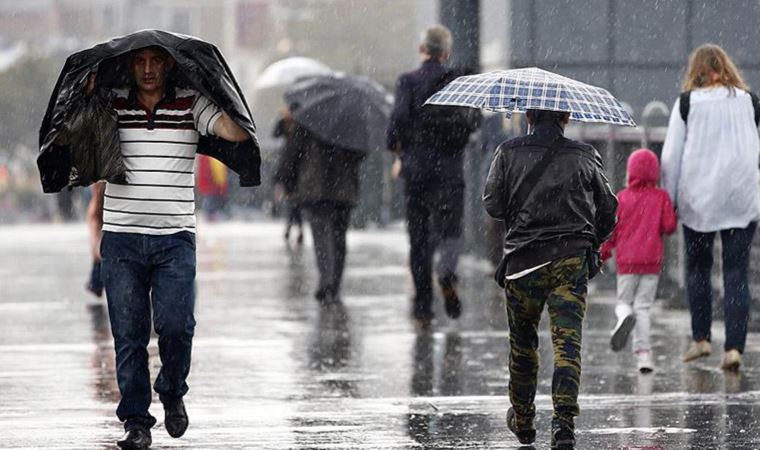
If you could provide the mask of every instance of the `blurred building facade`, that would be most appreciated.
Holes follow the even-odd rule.
[[[631,105],[638,117],[648,102],[660,100],[671,106],[680,90],[680,83],[690,52],[703,43],[719,44],[732,56],[751,86],[760,86],[760,64],[757,57],[757,43],[760,38],[760,2],[752,0],[734,0],[727,2],[703,0],[588,0],[581,2],[570,0],[510,0],[510,67],[538,66],[604,87]]]

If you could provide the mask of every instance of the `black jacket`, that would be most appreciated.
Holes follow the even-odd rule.
[[[610,187],[604,172],[601,157],[592,146],[564,138],[560,127],[554,123],[540,122],[532,134],[504,142],[496,150],[487,179],[483,199],[486,210],[494,219],[505,220],[511,216],[515,216],[514,223],[505,224],[506,231],[504,250],[507,266],[506,274],[513,274],[537,265],[560,258],[580,254],[591,248],[597,248],[613,231],[616,221],[617,200]],[[511,197],[515,193],[527,174],[555,139],[559,139],[559,149],[516,216],[506,210]]]
[[[86,185],[104,178],[115,181],[124,177],[114,176],[113,166],[121,163],[118,145],[118,130],[113,119],[78,121],[83,125],[77,130],[64,130],[72,118],[84,108],[98,106],[98,102],[90,102],[85,99],[85,86],[91,73],[97,73],[96,94],[89,97],[100,97],[111,88],[126,88],[132,83],[128,68],[128,56],[131,51],[149,46],[161,46],[176,60],[176,65],[169,78],[174,86],[195,89],[222,109],[240,126],[250,134],[251,140],[234,143],[210,136],[200,136],[197,152],[217,159],[239,174],[241,186],[255,186],[260,184],[260,159],[259,146],[255,136],[255,124],[243,94],[220,51],[213,45],[193,37],[156,30],[143,30],[95,46],[69,56],[60,74],[41,125],[39,137],[40,153],[37,160],[44,192],[57,192],[67,186]],[[94,151],[109,152],[109,158],[105,158],[93,169],[90,156]],[[65,131],[76,148],[56,143],[60,134]],[[106,160],[112,167],[102,167]],[[101,99],[105,105],[107,99]]]
[[[293,128],[280,156],[274,179],[287,187],[291,202],[308,207],[324,202],[338,203],[353,207],[358,203],[360,188],[359,170],[365,155],[361,152],[340,148],[317,139],[313,134],[297,124],[293,124]]]
[[[433,180],[463,183],[463,152],[469,136],[479,125],[481,116],[477,110],[466,108],[435,106],[423,106],[426,100],[456,77],[456,74],[434,59],[428,59],[418,69],[401,75],[396,83],[394,107],[387,132],[387,145],[390,150],[399,145],[401,149],[402,175],[407,182],[423,182]]]

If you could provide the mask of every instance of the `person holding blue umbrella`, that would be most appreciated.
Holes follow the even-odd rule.
[[[544,306],[549,310],[554,357],[554,371],[552,383],[553,416],[551,448],[566,449],[575,447],[574,418],[580,413],[577,399],[580,385],[582,324],[585,313],[588,280],[599,270],[598,248],[615,228],[617,200],[608,183],[599,153],[590,145],[564,138],[564,130],[570,119],[593,122],[633,125],[633,121],[617,100],[605,90],[535,68],[530,68],[460,77],[428,100],[428,104],[471,106],[504,113],[523,112],[527,114],[530,134],[501,143],[494,154],[483,195],[484,206],[491,216],[505,223],[504,255],[496,273],[496,280],[505,290],[510,336],[509,393],[512,406],[507,413],[507,425],[522,444],[532,444],[537,436],[534,425],[538,364],[538,327]]]

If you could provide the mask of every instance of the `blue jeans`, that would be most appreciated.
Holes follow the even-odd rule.
[[[750,250],[757,223],[753,222],[746,228],[721,230],[724,293],[725,339],[724,350],[735,349],[743,353],[745,345],[750,304],[750,296],[748,282],[748,273]],[[692,336],[694,341],[711,340],[712,301],[711,271],[713,263],[713,243],[716,232],[701,233],[684,226],[684,236],[686,252],[686,286],[692,322]]]
[[[115,346],[117,379],[121,396],[117,411],[118,418],[125,423],[126,431],[136,427],[151,428],[157,420],[148,413],[152,397],[149,372],[147,347],[150,339],[151,317],[157,334],[159,351],[162,367],[153,387],[163,402],[179,399],[189,390],[186,381],[190,368],[192,339],[196,322],[194,318],[196,258],[195,260],[195,235],[188,232],[160,236],[126,233],[104,232],[101,245],[102,275],[106,292],[110,320]]]

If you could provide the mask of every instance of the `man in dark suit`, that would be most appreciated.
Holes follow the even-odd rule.
[[[432,275],[434,251],[439,250],[439,260],[436,271],[444,299],[446,312],[452,318],[460,317],[462,306],[456,288],[457,280],[456,271],[460,249],[459,239],[462,232],[464,204],[464,185],[463,172],[464,150],[470,135],[478,126],[480,115],[469,109],[431,106],[423,106],[426,100],[456,76],[444,64],[450,55],[452,40],[450,31],[439,24],[424,30],[419,50],[423,65],[416,70],[402,74],[396,83],[395,104],[387,134],[387,145],[401,160],[401,175],[405,182],[405,199],[407,226],[410,239],[410,261],[415,290],[413,316],[421,327],[428,328],[433,318],[432,305],[433,296]]]

